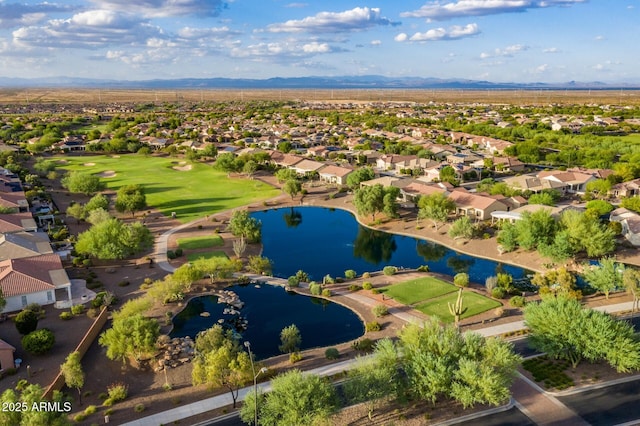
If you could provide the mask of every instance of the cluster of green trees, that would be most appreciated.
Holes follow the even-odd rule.
[[[599,257],[613,252],[615,248],[615,232],[609,227],[601,223],[597,216],[572,210],[565,210],[558,221],[551,216],[550,210],[542,209],[532,213],[525,212],[515,224],[505,223],[498,235],[498,241],[503,251],[508,252],[520,247],[526,250],[537,250],[543,255],[558,261],[565,260],[579,253],[584,252],[590,257]]]
[[[383,213],[390,218],[395,218],[398,214],[398,207],[397,198],[400,192],[399,188],[391,186],[386,188],[379,184],[369,186],[364,186],[355,190],[353,201],[359,215],[371,215],[374,221],[377,213]]]
[[[98,209],[91,212],[88,220],[92,221],[93,225],[86,231],[79,234],[75,248],[78,253],[94,257],[100,259],[123,259],[147,249],[151,247],[153,243],[153,236],[148,228],[140,222],[136,222],[129,224],[123,222],[117,218],[113,218],[103,214],[100,218],[91,218],[101,212],[106,213],[103,209]]]
[[[268,152],[258,152],[250,154],[245,154],[238,156],[229,152],[218,154],[215,161],[214,166],[217,170],[223,171],[227,173],[243,173],[249,177],[252,177],[255,172],[266,165],[270,159]]]
[[[248,210],[237,210],[232,213],[228,227],[230,231],[234,236],[243,238],[250,243],[258,243],[261,239],[261,229],[262,225],[260,221],[253,217],[251,217]]]
[[[44,394],[45,390],[38,384],[31,384],[24,380],[20,380],[14,389],[10,388],[6,389],[0,397],[0,402],[5,409],[0,411],[0,424],[16,426],[46,425],[51,426],[68,426],[72,424],[67,417],[72,408],[72,404],[61,391],[54,391],[51,400],[45,399]],[[55,403],[61,409],[57,410],[47,410],[35,409],[40,407],[40,403]]]
[[[512,345],[504,340],[493,338],[486,339],[473,333],[461,334],[454,326],[442,326],[436,321],[428,321],[423,328],[412,324],[402,330],[398,344],[389,339],[382,339],[376,345],[372,356],[359,359],[356,367],[348,372],[348,379],[343,385],[344,396],[348,404],[366,403],[370,418],[379,404],[389,400],[408,397],[414,400],[424,400],[434,403],[447,399],[459,401],[465,408],[484,403],[498,405],[508,400],[510,393],[509,389],[521,357],[514,354]],[[327,420],[340,407],[335,389],[327,380],[314,375],[304,375],[295,370],[276,377],[272,382],[272,392],[258,395],[258,423],[263,425],[316,424]],[[246,423],[253,424],[256,402],[254,395],[249,394],[241,411],[241,417]]]

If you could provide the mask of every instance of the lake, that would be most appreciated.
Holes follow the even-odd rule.
[[[299,328],[302,338],[301,350],[335,345],[358,338],[364,334],[364,326],[358,315],[346,307],[324,299],[309,297],[286,291],[281,287],[263,284],[258,289],[252,284],[247,285],[237,285],[227,288],[238,295],[244,306],[240,311],[240,316],[247,320],[248,326],[246,330],[240,332],[243,341],[249,341],[257,359],[263,359],[280,354],[278,347],[280,343],[280,332],[284,327],[294,324]],[[190,300],[185,308],[173,318],[173,329],[169,337],[196,336],[199,331],[208,329],[223,318],[226,327],[234,327],[238,321],[238,315],[226,314],[222,312],[227,305],[217,303],[217,296],[200,296]],[[201,312],[208,312],[210,316],[201,316]]]
[[[366,271],[377,271],[388,265],[407,268],[415,268],[427,264],[430,271],[451,275],[461,272],[469,273],[471,281],[484,284],[486,278],[501,272],[510,273],[515,279],[525,277],[530,271],[515,266],[462,254],[436,243],[411,237],[407,237],[369,229],[359,224],[349,211],[318,207],[295,207],[266,210],[252,213],[254,217],[262,222],[262,233],[263,255],[273,261],[273,275],[286,279],[300,269],[308,273],[313,280],[320,281],[327,273],[333,277],[344,276],[345,270],[352,269],[360,274]]]

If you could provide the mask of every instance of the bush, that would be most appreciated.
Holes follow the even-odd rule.
[[[377,305],[372,308],[372,313],[377,317],[382,317],[388,315],[388,309],[386,305]]]
[[[357,277],[357,274],[355,270],[349,269],[351,270],[346,270],[344,274],[346,279],[353,279]]]
[[[45,311],[40,304],[36,303],[31,303],[26,306],[23,310],[28,310],[33,312],[37,314],[39,320],[45,318],[46,313]]]
[[[330,360],[334,360],[339,358],[339,352],[337,348],[332,347],[325,350],[325,357]]]
[[[352,348],[355,350],[365,352],[372,352],[374,347],[374,343],[371,339],[367,338],[364,338],[357,341],[356,341],[352,344]]]
[[[505,290],[499,287],[495,287],[491,292],[491,296],[496,299],[501,299],[505,297]]]
[[[469,275],[466,273],[459,273],[454,276],[454,280],[453,281],[456,286],[461,287],[467,287],[469,284]]]
[[[300,282],[309,282],[310,278],[308,274],[302,270],[298,270],[295,275],[295,276],[299,281]]]
[[[309,289],[312,295],[320,295],[322,291],[322,289],[321,285],[316,283],[317,284],[311,284],[309,285]]]
[[[381,292],[381,290],[377,288],[374,288],[371,290],[372,294],[380,294]]]
[[[183,254],[183,249],[181,248],[177,248],[174,253],[176,257],[181,257]]]
[[[509,300],[509,304],[513,307],[524,307],[526,302],[525,298],[522,296],[514,296]]]
[[[418,273],[419,272],[429,272],[429,266],[427,265],[422,265],[417,268]]]
[[[32,332],[23,337],[21,342],[24,350],[32,354],[39,355],[46,353],[52,348],[55,342],[55,336],[49,329],[41,329]]]
[[[176,258],[177,257],[174,251],[168,249],[166,254],[168,259],[172,260]]]
[[[297,352],[292,352],[289,356],[289,360],[291,364],[294,364],[302,360],[302,355],[299,353],[301,352],[295,351]]]
[[[84,413],[77,413],[73,418],[74,422],[79,423],[83,422],[85,419],[86,421],[87,415]]]
[[[88,267],[92,266],[92,262],[91,259],[84,259],[82,262],[82,264],[83,266],[88,268]]]
[[[63,320],[69,320],[73,318],[73,314],[72,313],[68,311],[63,311],[59,316],[60,319]]]
[[[288,279],[288,285],[291,287],[298,287],[300,282],[297,276],[290,276]]]
[[[128,392],[128,385],[121,383],[115,383],[107,388],[108,394],[108,398],[112,399],[115,403],[123,400],[127,398]]]
[[[88,318],[94,319],[98,317],[100,313],[100,308],[95,308],[91,307],[93,308],[88,309],[86,314]]]
[[[349,290],[353,292],[358,291],[362,289],[362,287],[356,284],[353,284],[349,285]]]
[[[96,411],[97,413],[97,407],[94,405],[89,405],[84,411],[83,413],[88,416],[89,415],[94,414]]]
[[[363,283],[362,288],[366,290],[371,290],[373,287],[372,283],[367,281]]]
[[[140,413],[144,411],[145,409],[145,405],[141,403],[139,403],[134,406],[134,410],[136,413]]]
[[[398,270],[397,267],[393,266],[385,266],[383,269],[383,274],[387,276],[391,276],[397,273]]]
[[[328,273],[323,279],[323,284],[334,284],[335,282],[335,281]]]
[[[332,293],[330,289],[326,289],[326,288],[322,290],[322,296],[325,297],[331,297]]]
[[[21,335],[26,335],[36,330],[38,322],[38,314],[31,310],[23,310],[15,317],[14,321],[16,328]]]
[[[379,331],[383,328],[382,327],[377,321],[372,321],[374,322],[367,322],[365,326],[366,332],[372,332]]]
[[[71,313],[74,315],[79,315],[83,313],[85,308],[84,305],[80,304],[76,305],[73,305],[71,308]]]
[[[362,278],[367,279],[371,277],[371,274],[369,272],[365,272],[362,274]]]

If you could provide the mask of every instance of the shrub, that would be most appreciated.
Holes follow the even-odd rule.
[[[497,299],[501,299],[505,297],[505,290],[499,287],[495,287],[491,292],[491,295],[492,297]]]
[[[292,352],[289,356],[289,360],[291,364],[294,364],[302,360],[302,355],[299,353],[301,352],[295,351],[297,352]]]
[[[346,270],[344,274],[346,279],[353,279],[357,277],[357,274],[355,270],[349,269],[351,270]]]
[[[386,305],[377,305],[372,308],[372,313],[377,317],[382,317],[388,315],[388,309]]]
[[[97,413],[97,407],[94,405],[89,405],[84,411],[83,413],[86,415],[90,415],[95,413],[96,411]]]
[[[372,294],[378,294],[382,291],[381,290],[377,288],[374,288],[371,290]]]
[[[323,279],[323,284],[334,284],[335,282],[335,281],[328,273]]]
[[[167,254],[166,252],[167,258],[171,260],[176,258],[177,257],[174,251],[170,250],[167,250]]]
[[[363,283],[362,288],[366,290],[371,290],[373,287],[372,283],[367,281]]]
[[[337,348],[332,347],[325,350],[325,357],[330,360],[334,360],[339,358],[339,352]]]
[[[71,308],[71,313],[74,315],[79,315],[83,313],[85,308],[84,305],[80,304],[76,305],[73,305]]]
[[[456,286],[463,287],[467,287],[469,284],[469,275],[466,273],[459,273],[454,276],[454,280],[453,281]]]
[[[524,297],[522,296],[514,296],[509,300],[509,304],[513,307],[521,307],[525,306],[526,301]]]
[[[422,265],[417,268],[418,273],[419,272],[429,272],[429,266],[427,265]]]
[[[145,405],[141,403],[139,403],[134,406],[134,410],[136,413],[140,413],[144,411],[145,409]]]
[[[300,282],[300,280],[295,276],[290,276],[288,279],[288,285],[291,287],[298,287]]]
[[[33,312],[37,314],[39,320],[45,318],[46,313],[45,311],[40,304],[36,303],[32,303],[27,305],[24,309],[24,310],[28,310]]]
[[[123,383],[114,383],[107,388],[108,393],[108,397],[114,401],[114,402],[118,402],[123,400],[127,398],[128,392],[128,386]]]
[[[302,270],[298,270],[295,275],[295,276],[299,281],[300,282],[309,282],[310,278],[308,274]]]
[[[46,353],[52,348],[55,342],[55,336],[49,329],[41,329],[32,332],[23,337],[21,342],[24,350],[32,354],[39,355]]]
[[[84,413],[77,413],[73,418],[74,422],[80,423],[87,419],[87,415]]]
[[[505,312],[503,308],[501,307],[499,307],[495,309],[494,312],[495,315],[500,318],[504,316],[505,314]]]
[[[118,286],[123,287],[129,286],[130,284],[130,282],[125,280],[126,281],[120,281],[118,284]]]
[[[391,276],[397,273],[398,270],[397,267],[393,266],[385,266],[383,269],[383,274],[387,276]]]
[[[377,321],[372,321],[374,322],[367,322],[365,326],[366,332],[372,332],[379,331],[383,328],[382,327]]]
[[[88,309],[86,314],[88,318],[94,319],[97,318],[100,312],[100,308],[95,308],[91,307],[93,308]]]
[[[21,335],[26,335],[36,330],[38,322],[38,314],[31,310],[22,310],[15,318],[14,321],[16,328]]]
[[[107,399],[108,398],[108,394],[105,392],[100,392],[102,393],[98,394],[98,399],[103,400],[103,401]]]
[[[177,248],[174,253],[176,257],[181,257],[183,254],[183,249],[181,248]]]
[[[493,289],[497,287],[497,277],[495,276],[491,276],[486,278],[485,282],[485,286],[486,290],[490,295],[493,290]]]
[[[353,343],[352,346],[354,350],[365,352],[370,352],[372,351],[374,347],[374,343],[371,339],[367,338],[363,338],[363,339],[358,340]]]
[[[343,283],[344,281],[344,279],[340,277],[336,277],[335,280],[336,283]]]
[[[73,314],[72,313],[68,311],[63,311],[59,316],[60,319],[63,320],[69,320],[73,318]]]
[[[367,279],[371,277],[371,274],[369,272],[365,272],[362,274],[362,278]]]
[[[309,289],[312,295],[320,295],[322,291],[322,289],[321,285],[316,283],[317,284],[310,284]]]
[[[113,414],[114,413],[114,409],[110,408],[106,410],[105,409],[104,414],[105,416],[109,416]]]
[[[331,297],[332,293],[330,289],[325,288],[325,289],[322,290],[322,296],[325,297]]]
[[[349,290],[353,292],[358,291],[362,289],[362,287],[356,284],[353,284],[349,285]]]

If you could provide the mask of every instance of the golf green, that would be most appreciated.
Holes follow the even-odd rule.
[[[148,205],[168,216],[175,212],[177,219],[182,222],[188,222],[197,218],[271,198],[279,194],[278,190],[260,181],[243,178],[229,178],[226,173],[214,170],[210,165],[196,162],[189,163],[173,157],[143,156],[136,154],[125,155],[67,156],[56,157],[57,160],[66,160],[66,164],[61,161],[60,169],[87,172],[101,176],[109,189],[117,190],[121,186],[136,184],[144,185]]]

